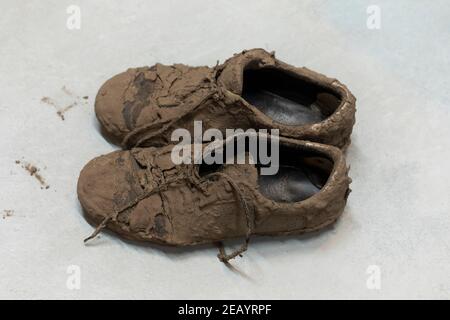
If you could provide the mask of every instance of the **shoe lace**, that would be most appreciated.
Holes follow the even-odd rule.
[[[240,256],[247,250],[251,235],[254,229],[255,218],[254,211],[251,211],[244,197],[241,189],[236,183],[233,178],[226,174],[222,172],[217,172],[206,175],[205,178],[217,176],[223,177],[230,185],[232,187],[235,194],[240,203],[245,215],[247,228],[245,240],[243,244],[240,247],[229,254],[227,254],[224,247],[223,242],[219,242],[219,252],[218,257],[221,262],[227,263],[239,255]]]
[[[208,94],[199,101],[190,111],[191,112],[186,112],[174,118],[169,121],[163,122],[152,122],[148,124],[137,127],[132,130],[126,135],[122,141],[121,145],[125,148],[130,148],[141,147],[144,143],[148,141],[152,138],[156,136],[161,136],[171,128],[178,122],[182,120],[187,117],[191,116],[194,111],[201,108],[206,105],[210,101],[214,101],[218,102],[220,99],[220,93],[219,89],[215,86],[213,86]]]
[[[241,189],[233,179],[232,177],[222,172],[213,172],[200,179],[198,172],[194,166],[182,166],[180,172],[175,178],[166,181],[158,186],[144,192],[133,200],[129,202],[121,208],[106,216],[96,228],[90,236],[84,239],[84,244],[95,238],[103,229],[105,229],[110,221],[116,221],[119,214],[132,207],[138,203],[154,194],[159,193],[165,190],[171,185],[181,181],[186,180],[194,186],[198,188],[201,192],[206,193],[206,189],[203,184],[211,178],[216,177],[222,177],[230,184],[243,210],[246,220],[246,227],[247,229],[244,243],[240,247],[229,254],[226,253],[223,243],[219,241],[219,254],[217,255],[220,261],[226,264],[232,259],[238,256],[241,256],[247,250],[251,235],[254,229],[254,220],[255,222],[254,212],[250,210],[248,205],[244,197]]]

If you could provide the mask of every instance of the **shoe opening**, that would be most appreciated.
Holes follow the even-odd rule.
[[[302,201],[310,197],[319,192],[327,182],[335,163],[329,158],[323,154],[305,147],[293,144],[288,144],[281,142],[277,144],[277,148],[272,148],[273,144],[273,138],[258,136],[257,140],[251,141],[249,137],[243,135],[234,138],[225,143],[222,150],[212,153],[212,156],[221,163],[204,162],[199,165],[199,175],[204,176],[216,172],[223,171],[227,165],[227,160],[232,160],[228,163],[235,163],[238,167],[240,162],[235,162],[241,154],[245,164],[250,164],[257,168],[258,174],[257,182],[262,195],[269,199],[279,202],[295,202]],[[276,169],[274,174],[263,173],[263,170],[273,166],[276,165]],[[251,154],[252,163],[248,162]],[[273,153],[278,152],[278,157]],[[255,146],[256,141],[256,148],[250,146]]]
[[[330,175],[333,169],[333,162],[329,159],[320,154],[311,151],[307,151],[284,145],[280,145],[279,166],[278,172],[274,175],[259,175],[258,178],[259,189],[262,195],[269,199],[279,202],[287,202],[289,203],[302,201],[309,198],[320,191],[327,182]]]
[[[321,122],[333,113],[340,106],[341,99],[338,94],[327,88],[308,81],[285,71],[271,67],[266,67],[257,69],[249,68],[244,71],[242,97],[272,119],[277,122],[288,125],[306,125]]]

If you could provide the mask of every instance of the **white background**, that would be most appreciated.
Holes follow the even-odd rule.
[[[0,210],[14,210],[13,215],[0,220],[0,298],[376,298],[450,298],[450,150],[450,4],[449,0],[417,1],[277,1],[24,1],[0,1]],[[255,239],[246,254],[233,263],[240,272],[231,271],[218,261],[215,247],[207,246],[185,250],[132,245],[105,233],[86,247],[81,240],[93,231],[82,216],[75,191],[79,170],[93,157],[115,150],[100,134],[93,107],[96,91],[105,80],[129,67],[178,62],[194,65],[213,65],[239,51],[254,47],[275,50],[278,58],[294,65],[305,66],[339,79],[349,87],[357,98],[357,120],[348,157],[353,183],[348,205],[343,216],[335,226],[317,235],[299,237]],[[39,167],[50,188],[45,191],[15,160],[27,161]],[[368,30],[366,8],[373,3],[381,7],[381,30]],[[68,30],[66,9],[71,3],[81,7],[81,30]],[[78,265],[81,271],[80,290],[69,290],[66,285],[69,265]],[[371,291],[367,286],[369,265],[377,265],[381,272],[381,289]],[[46,95],[62,108],[74,102],[79,103],[66,113],[64,122],[57,116],[55,108],[40,101]],[[72,97],[62,90],[63,85],[72,92]],[[90,96],[86,102],[77,96]]]

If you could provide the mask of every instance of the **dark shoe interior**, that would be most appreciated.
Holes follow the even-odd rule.
[[[320,155],[290,147],[280,145],[280,165],[277,174],[273,175],[259,175],[258,183],[260,192],[267,198],[271,199],[277,202],[295,202],[302,201],[310,197],[319,192],[326,183],[333,168],[333,162],[327,158]]]
[[[284,145],[280,143],[279,148],[280,153],[279,158],[279,167],[278,172],[274,175],[264,175],[260,174],[262,166],[257,159],[256,166],[259,172],[258,179],[259,190],[264,197],[279,202],[297,202],[302,201],[310,197],[319,192],[326,183],[333,168],[333,162],[329,159],[320,154],[294,147]],[[217,171],[221,171],[224,167],[219,164],[214,164],[210,165],[204,164],[199,165],[199,172],[201,176]],[[226,157],[222,156],[224,163]],[[258,155],[252,158],[258,159]]]
[[[287,125],[303,125],[317,123],[325,119],[329,116],[336,110],[340,103],[340,97],[329,89],[312,83],[278,69],[267,67],[269,68],[251,69],[245,69],[243,77],[243,86],[242,97],[248,102],[257,108],[275,121]]]

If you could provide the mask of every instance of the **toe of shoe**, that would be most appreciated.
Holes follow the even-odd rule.
[[[122,200],[124,196],[132,193],[132,186],[127,179],[129,172],[128,168],[124,165],[126,161],[127,152],[123,151],[117,151],[95,158],[87,163],[80,173],[78,181],[77,190],[79,200],[87,216],[96,222],[102,221],[106,217],[114,213],[118,205]]]
[[[114,220],[108,223],[108,228],[128,239],[148,241],[167,244],[172,244],[170,222],[164,214],[162,200],[159,194],[153,194],[138,201],[143,191],[141,184],[136,174],[140,169],[136,165],[129,151],[117,151],[96,158],[87,163],[80,173],[77,189],[78,197],[87,220],[97,224],[101,223],[105,218],[116,215]]]
[[[125,72],[116,75],[105,82],[101,87],[96,97],[95,106],[95,112],[98,119],[106,131],[106,132],[112,139],[120,142],[129,131],[123,116],[123,111],[125,102],[126,92],[136,75],[136,69],[130,69]]]

